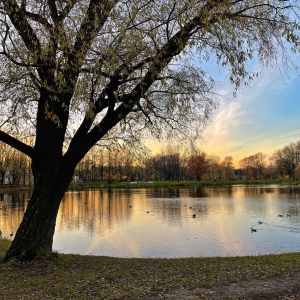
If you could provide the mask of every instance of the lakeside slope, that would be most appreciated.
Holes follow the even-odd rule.
[[[28,263],[21,263],[14,261],[0,264],[0,280],[1,284],[0,299],[154,299],[269,299],[300,299],[300,253],[290,253],[288,254],[241,257],[192,258],[174,259],[156,259],[118,258],[98,256],[90,256],[54,254],[52,262],[45,259],[42,255],[38,260]],[[0,238],[0,260],[10,245],[10,241]]]

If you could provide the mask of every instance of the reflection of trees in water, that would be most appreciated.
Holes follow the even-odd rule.
[[[236,186],[232,185],[234,186],[208,187],[203,187],[197,188],[200,192],[196,191],[201,195],[202,192],[204,196],[225,195],[233,195],[240,194],[251,195],[256,194],[254,195],[265,194],[288,194],[286,195],[294,194],[297,196],[295,197],[300,197],[300,186],[282,187],[276,185],[269,187],[264,185],[260,186],[252,186],[250,185],[246,186],[240,185],[242,186]]]
[[[172,224],[180,225],[181,221],[182,209],[180,201],[178,199],[170,198],[166,198],[160,197],[162,198],[152,198],[151,203],[152,208],[151,209],[151,213],[153,213],[159,216],[164,220],[169,223]]]
[[[145,189],[146,193],[145,199],[147,199],[146,208],[150,210],[151,214],[153,214],[157,216],[170,224],[175,224],[180,226],[181,216],[182,213],[179,199],[180,195],[180,188],[166,187],[168,188],[157,188]]]
[[[154,188],[148,189],[148,191],[147,195],[152,197],[159,198],[170,198],[179,197],[180,193],[180,189],[179,188],[175,188],[169,187],[171,188]]]
[[[208,190],[204,187],[194,187],[190,189],[187,189],[185,190],[189,196],[194,197],[208,197],[209,195]]]
[[[171,223],[181,222],[182,218],[188,217],[192,217],[193,214],[200,218],[204,217],[209,214],[217,215],[223,211],[227,211],[233,214],[237,211],[238,207],[236,202],[232,200],[237,197],[245,197],[245,188],[243,187],[238,189],[231,186],[214,187],[196,186],[198,187],[182,188],[171,188],[167,189],[163,188],[152,189],[148,192],[148,196],[153,198],[151,201],[153,209],[157,214],[161,215],[164,220],[167,220]],[[253,194],[257,194],[256,190]],[[172,196],[176,194],[176,197]],[[249,191],[250,195],[251,191]]]
[[[154,189],[148,190],[148,200],[151,206],[152,206],[151,210],[160,218],[167,222],[173,226],[182,226],[182,218],[192,218],[193,214],[195,214],[199,217],[205,215],[207,212],[207,208],[206,201],[200,201],[195,203],[194,198],[198,197],[202,197],[204,200],[205,191],[201,188],[196,189],[192,188],[156,188]]]
[[[0,194],[0,229],[3,233],[3,237],[10,238],[10,234],[11,232],[15,233],[23,217],[25,210],[27,206],[28,199],[30,198],[31,192],[29,191],[24,191],[24,192],[9,194]]]
[[[184,218],[191,218],[194,213],[199,219],[209,215],[217,215],[225,211],[233,215],[242,210],[248,211],[252,214],[263,214],[267,215],[281,213],[290,213],[294,215],[300,215],[299,203],[300,199],[300,187],[274,188],[261,186],[255,187],[229,186],[227,187],[209,187],[175,188],[127,189],[108,189],[67,192],[61,204],[57,219],[57,229],[61,229],[73,231],[96,233],[102,235],[111,230],[118,224],[127,222],[136,214],[147,215],[147,209],[153,217],[160,219],[173,226],[181,227]],[[31,193],[27,191],[19,193],[0,195],[0,229],[5,237],[9,237],[11,231],[16,232],[23,216]]]
[[[210,187],[206,186],[208,187],[202,187],[203,191],[199,191],[201,197],[201,195],[204,197],[215,197],[213,196],[221,197],[223,196],[227,198],[228,196],[232,195],[233,191],[232,187],[230,186],[224,186]]]
[[[60,208],[57,219],[57,228],[84,230],[88,229],[89,232],[97,232],[101,233],[111,229],[115,224],[126,221],[130,216],[130,202],[131,204],[130,194],[124,193],[120,193],[116,190],[88,190],[77,193],[71,192],[66,193]]]

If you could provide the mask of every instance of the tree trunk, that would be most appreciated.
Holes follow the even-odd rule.
[[[17,231],[14,239],[9,249],[4,258],[4,262],[11,258],[16,258],[23,261],[26,260],[34,260],[39,254],[46,255],[51,255],[52,249],[53,237],[55,229],[56,219],[60,203],[64,194],[67,189],[72,178],[73,173],[70,168],[58,166],[57,167],[51,166],[51,168],[39,170],[37,177],[35,180],[35,187],[22,221]]]

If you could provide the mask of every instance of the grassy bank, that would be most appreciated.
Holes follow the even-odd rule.
[[[83,182],[71,183],[69,189],[88,189],[111,188],[154,188],[185,187],[192,187],[215,186],[224,186],[242,184],[246,185],[253,184],[259,185],[262,184],[271,184],[294,185],[300,185],[300,181],[291,181],[275,180],[261,181],[239,180],[235,180],[231,181],[227,180],[219,180],[215,181],[162,181],[136,182],[132,183],[128,182],[114,182],[110,183],[104,182]],[[24,186],[17,186],[11,187],[7,185],[3,186],[0,186],[0,194],[18,192],[23,191],[30,190],[34,187]]]
[[[0,186],[0,194],[13,193],[17,193],[19,192],[31,190],[34,187],[26,186],[14,186],[12,187],[8,185],[3,185],[5,186]]]
[[[121,299],[126,298],[135,299],[139,298],[150,299],[157,299],[168,294],[173,294],[177,291],[192,291],[196,289],[206,290],[219,287],[233,282],[237,283],[242,281],[246,282],[253,279],[268,278],[285,273],[300,271],[300,253],[292,253],[291,254],[273,255],[249,257],[201,258],[167,259],[128,259],[105,257],[70,255],[58,254],[56,261],[48,262],[42,260],[29,263],[8,262],[0,264],[0,280],[1,284],[0,299]],[[2,258],[10,243],[8,240],[0,239],[0,258]]]
[[[72,183],[69,188],[77,188],[79,187],[83,189],[93,188],[97,189],[98,188],[151,188],[155,187],[159,188],[168,187],[189,187],[211,185],[222,185],[235,184],[238,182],[222,181],[166,181],[149,181],[147,182],[141,181],[137,182],[114,182],[110,183],[104,182],[88,182]]]
[[[71,183],[70,188],[80,188],[84,189],[95,188],[95,189],[100,188],[150,188],[156,187],[158,188],[169,187],[190,187],[213,186],[219,186],[232,185],[243,184],[247,185],[252,184],[272,184],[295,185],[299,185],[300,181],[283,181],[277,180],[267,181],[233,180],[235,181],[223,180],[216,181],[157,181],[151,182],[153,181],[147,182],[122,182],[124,183],[118,182],[114,182],[110,183],[104,182],[87,182]]]

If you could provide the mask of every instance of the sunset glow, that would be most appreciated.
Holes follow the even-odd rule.
[[[209,155],[217,155],[223,160],[225,156],[232,156],[236,168],[239,168],[239,161],[245,157],[261,152],[268,155],[268,159],[273,154],[275,150],[282,148],[292,142],[300,141],[300,124],[299,120],[300,110],[300,77],[296,70],[290,70],[288,74],[284,73],[282,69],[269,67],[261,71],[260,76],[253,81],[250,86],[245,87],[238,91],[236,98],[232,96],[232,88],[228,82],[218,93],[223,96],[218,108],[214,113],[213,119],[204,132],[203,139],[198,142],[198,147]],[[154,153],[160,152],[162,146],[159,142],[151,140],[146,143],[147,147]],[[296,65],[300,66],[300,55],[293,59]]]
[[[300,139],[300,124],[299,120],[300,106],[300,78],[296,71],[290,73],[289,79],[286,75],[282,75],[279,69],[272,69],[262,70],[262,73],[251,85],[238,92],[236,99],[222,100],[219,108],[215,113],[213,120],[204,133],[204,141],[199,145],[209,154],[214,154],[220,156],[222,160],[226,156],[232,156],[236,167],[240,159],[261,152],[270,156],[274,151]],[[300,60],[299,55],[296,60],[299,66]]]

